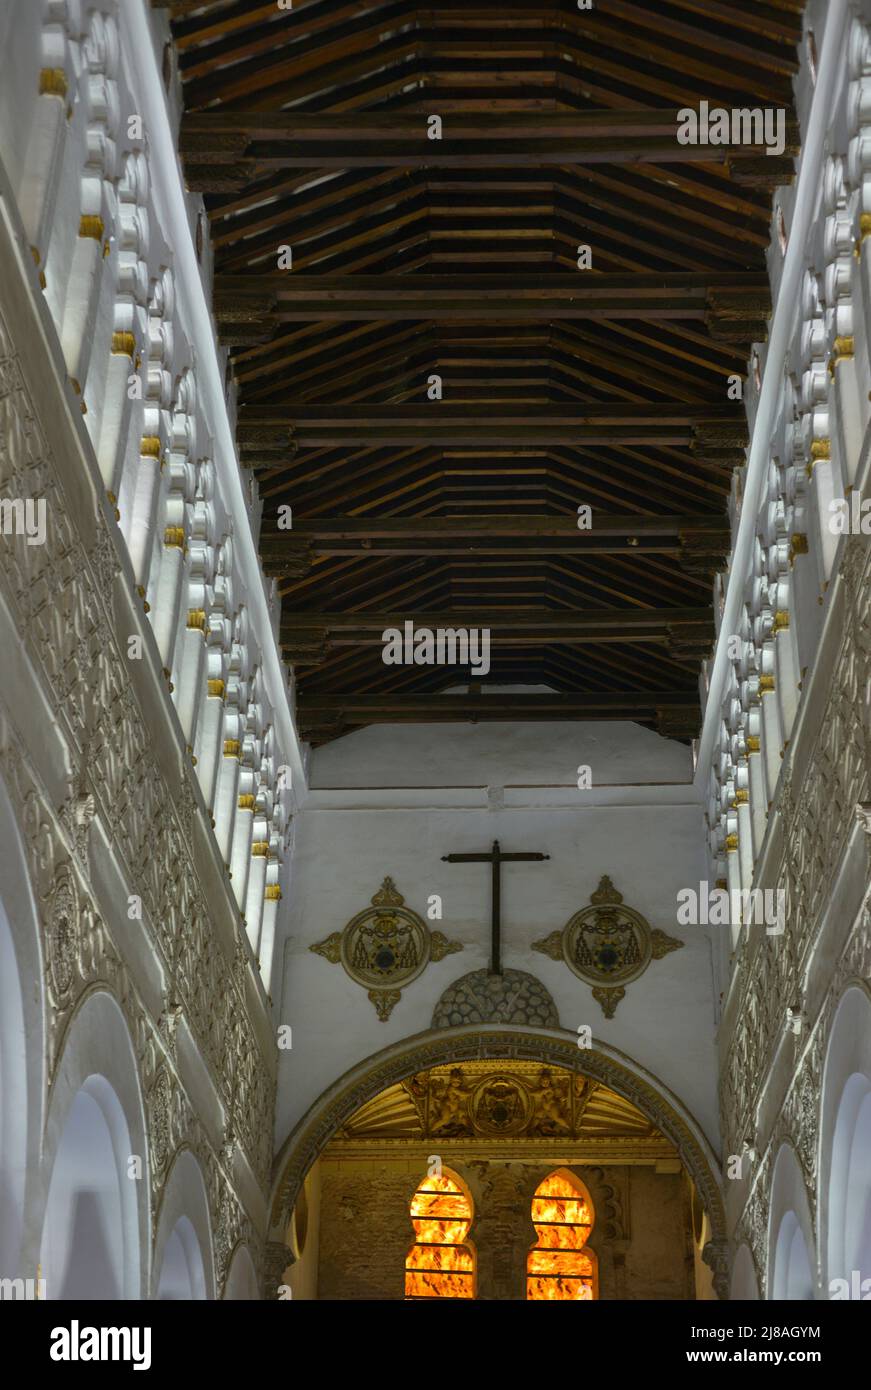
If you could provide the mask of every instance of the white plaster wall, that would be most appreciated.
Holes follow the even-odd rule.
[[[594,782],[621,757],[621,734],[636,753],[633,787],[624,782],[627,804],[585,805],[582,791],[564,807],[537,806],[534,787],[526,805],[491,811],[485,807],[435,806],[426,790],[402,796],[403,805],[390,807],[390,794],[373,795],[369,809],[332,809],[317,799],[297,817],[293,897],[284,942],[283,993],[275,992],[279,1021],[292,1026],[293,1048],[281,1054],[277,1122],[278,1144],[322,1091],[350,1067],[385,1046],[428,1029],[436,1001],[450,982],[489,963],[490,873],[487,865],[451,865],[440,862],[447,853],[487,851],[497,837],[503,849],[548,852],[551,861],[503,867],[503,964],[536,974],[552,993],[564,1029],[591,1024],[594,1038],[628,1053],[678,1095],[716,1146],[714,1011],[710,946],[705,929],[676,925],[676,892],[705,878],[701,811],[690,793],[687,750],[652,735],[649,758],[646,731],[625,725],[608,728],[606,744],[614,762],[592,761]],[[430,923],[466,949],[432,965],[406,989],[387,1022],[380,1022],[363,989],[308,947],[339,930],[366,905],[386,874],[390,874],[411,908],[425,916],[429,895],[442,895],[444,919]],[[531,943],[558,929],[584,905],[606,872],[630,904],[656,926],[687,942],[631,984],[612,1021],[606,1020],[588,988],[562,964],[532,950]],[[519,784],[535,770],[531,753],[538,739],[545,767],[576,767],[587,731],[550,725],[548,749],[542,728],[512,730],[499,750],[492,728],[401,731],[405,772],[436,766],[440,737],[451,755],[481,734],[478,757],[464,760],[472,783],[498,754],[502,781]],[[349,773],[362,780],[367,764],[345,738],[317,755],[338,774],[344,756]],[[673,795],[681,788],[649,786],[668,759],[685,767],[686,798]],[[369,730],[380,747],[393,730]],[[384,772],[377,758],[369,773],[373,780]],[[515,736],[521,751],[514,764]]]
[[[577,767],[583,763],[590,767],[594,786],[631,784],[639,780],[652,783],[689,782],[693,774],[689,749],[636,723],[546,722],[369,726],[313,751],[309,783],[313,789],[355,787],[458,787],[524,785],[577,787]]]

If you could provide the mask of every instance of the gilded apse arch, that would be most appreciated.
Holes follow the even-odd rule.
[[[702,1200],[709,1217],[712,1236],[704,1256],[714,1271],[715,1287],[722,1298],[728,1281],[726,1225],[717,1161],[700,1126],[675,1095],[629,1056],[602,1044],[592,1049],[579,1049],[576,1035],[566,1031],[494,1024],[449,1028],[421,1033],[390,1046],[357,1064],[329,1087],[307,1111],[282,1145],[274,1163],[272,1207],[273,1240],[281,1240],[307,1173],[332,1137],[357,1109],[391,1085],[437,1065],[474,1060],[528,1060],[558,1066],[600,1082],[635,1105],[673,1143]]]

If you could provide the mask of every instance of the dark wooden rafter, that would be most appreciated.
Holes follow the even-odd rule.
[[[269,342],[283,324],[317,321],[358,322],[387,322],[416,321],[462,323],[638,320],[653,321],[673,320],[702,322],[717,339],[743,341],[754,328],[763,327],[770,308],[770,291],[766,275],[757,274],[608,275],[544,274],[520,279],[515,276],[342,276],[292,275],[282,272],[217,277],[213,308],[224,344]]]
[[[717,519],[703,516],[653,516],[601,514],[588,526],[580,527],[577,518],[523,514],[512,516],[452,517],[326,518],[299,521],[284,531],[275,527],[261,531],[261,557],[267,574],[282,578],[300,578],[309,573],[317,556],[379,557],[494,557],[515,562],[523,556],[539,561],[542,557],[616,554],[677,556],[684,570],[712,577],[724,563],[731,543],[728,528]]]
[[[410,445],[509,447],[519,443],[564,445],[572,447],[619,445],[682,447],[713,463],[740,463],[747,436],[746,417],[731,406],[643,405],[622,402],[594,409],[591,405],[459,404],[435,401],[419,405],[391,405],[313,406],[306,402],[288,403],[281,407],[244,407],[236,429],[242,463],[262,460],[265,454],[292,458],[300,448],[342,448],[356,445],[400,447]]]
[[[712,615],[708,609],[606,609],[578,612],[550,609],[539,610],[523,609],[468,610],[459,605],[447,612],[412,613],[406,610],[392,613],[363,612],[286,614],[281,623],[281,641],[289,660],[305,664],[321,662],[329,650],[342,646],[382,648],[386,631],[413,633],[418,628],[455,634],[458,629],[486,633],[490,646],[535,647],[553,644],[578,646],[603,643],[662,642],[675,658],[704,657],[710,654],[714,633]]]
[[[651,724],[668,737],[690,738],[696,731],[698,722],[697,695],[678,690],[642,692],[617,689],[598,694],[489,694],[483,693],[425,695],[421,694],[342,696],[301,696],[298,705],[298,716],[303,734],[315,742],[323,742],[369,723],[489,722],[517,723],[518,718],[538,722],[585,720],[632,720]]]
[[[752,166],[744,181],[752,184],[756,167],[762,159],[760,172],[767,181],[772,158],[776,159],[782,176],[798,151],[798,131],[790,124],[783,153],[772,156],[760,145],[680,143],[678,113],[673,109],[633,109],[622,111],[445,113],[440,138],[429,138],[428,114],[399,112],[338,114],[327,113],[212,111],[185,115],[179,140],[190,188],[204,192],[220,191],[277,171],[295,168],[330,169],[403,168],[474,169],[575,164],[674,163],[724,164],[737,171],[748,160]]]
[[[803,0],[612,0],[581,13],[573,0],[446,0],[436,8],[404,0],[295,0],[290,12],[264,0],[167,0],[186,94],[179,141],[189,187],[205,194],[215,255],[214,316],[238,388],[237,437],[241,463],[254,474],[264,507],[260,548],[265,571],[280,582],[283,650],[296,665],[300,729],[316,743],[377,721],[634,718],[672,737],[690,738],[698,726],[698,660],[709,651],[713,628],[710,581],[729,553],[727,506],[732,468],[745,460],[746,421],[734,388],[767,330],[771,189],[791,178],[798,141],[791,105]],[[466,695],[444,692],[471,673],[382,663],[380,626],[489,627],[491,673]],[[753,146],[680,145],[677,111],[704,101],[729,108],[787,108],[785,149],[775,156]],[[549,687],[553,695],[520,697],[501,686]],[[277,268],[278,247],[292,246],[292,269]],[[578,246],[590,245],[593,269],[578,269]],[[593,508],[590,530],[577,527],[579,504]],[[441,377],[443,400],[426,399],[431,376]],[[441,139],[429,139],[430,115],[442,117]]]

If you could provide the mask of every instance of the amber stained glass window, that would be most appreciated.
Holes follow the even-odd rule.
[[[441,1176],[427,1176],[413,1195],[410,1210],[416,1241],[406,1258],[405,1295],[407,1299],[426,1298],[475,1298],[475,1264],[473,1248],[467,1239],[473,1216],[471,1201],[454,1178],[443,1172]]]
[[[558,1170],[547,1177],[537,1188],[532,1204],[532,1218],[537,1237],[536,1245],[529,1252],[527,1263],[527,1300],[593,1300],[596,1295],[596,1256],[584,1249],[593,1224],[592,1207],[580,1183],[564,1170]]]

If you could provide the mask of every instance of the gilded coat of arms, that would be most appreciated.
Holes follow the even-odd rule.
[[[600,1004],[606,1017],[611,1019],[625,993],[625,986],[645,972],[651,961],[681,947],[683,942],[651,927],[641,913],[625,905],[622,896],[606,874],[590,897],[590,904],[573,915],[564,928],[533,944],[533,948],[557,960],[562,959],[576,975],[592,987],[593,996]]]
[[[431,960],[439,960],[449,954],[462,949],[461,943],[449,941],[442,932],[431,932],[421,917],[406,906],[392,879],[388,875],[371,900],[371,905],[353,917],[341,932],[335,932],[323,941],[312,945],[310,949],[333,963],[340,963],[351,978],[366,988],[380,1019],[386,1021],[401,996],[401,989],[417,977]]]

